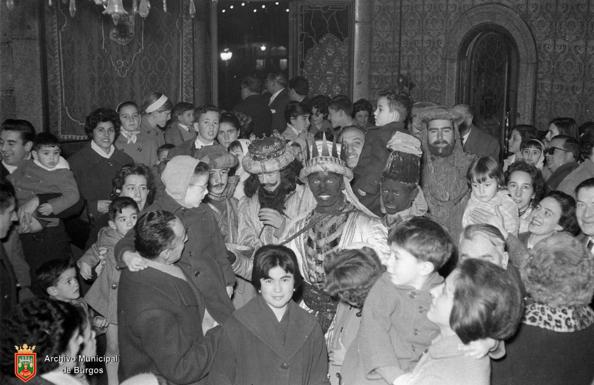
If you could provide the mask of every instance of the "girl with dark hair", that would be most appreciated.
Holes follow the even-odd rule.
[[[329,353],[329,377],[331,385],[339,385],[341,380],[340,373],[346,352],[348,348],[356,337],[361,320],[361,311],[369,290],[386,269],[381,263],[379,258],[374,250],[368,247],[363,247],[359,249],[348,249],[340,251],[324,261],[324,269],[326,273],[326,280],[325,291],[332,296],[337,296],[340,300],[336,313],[327,334],[327,338]]]
[[[235,311],[232,316],[223,326],[217,351],[215,355],[208,379],[211,384],[278,384],[282,383],[310,385],[319,384],[328,384],[327,373],[327,352],[321,328],[315,318],[302,309],[292,300],[294,293],[299,291],[303,281],[295,254],[288,248],[278,245],[266,245],[257,250],[255,254],[252,281],[260,294],[243,307]]]
[[[508,193],[517,206],[520,219],[519,233],[523,233],[528,231],[528,227],[534,207],[542,198],[545,188],[545,181],[539,169],[523,161],[517,161],[509,166],[505,176]]]
[[[22,384],[21,380],[15,378],[15,371],[14,361],[6,358],[14,356],[16,346],[23,349],[33,349],[36,354],[36,362],[37,376],[27,380],[27,384],[40,385],[54,384],[59,385],[77,385],[89,383],[84,378],[85,369],[81,365],[82,361],[79,357],[90,357],[96,355],[95,334],[91,329],[90,323],[81,310],[71,304],[47,299],[35,299],[20,304],[10,318],[5,318],[2,323],[2,335],[0,347],[1,356],[4,357],[0,364],[2,375],[2,384]],[[32,365],[19,373],[25,376],[31,376]],[[35,346],[20,346],[25,343]],[[78,377],[73,373],[79,373]]]
[[[528,140],[538,138],[538,131],[536,127],[529,125],[515,125],[512,130],[508,142],[507,153],[510,155],[506,158],[503,163],[503,171],[505,172],[510,165],[517,161],[521,160],[521,145]]]
[[[157,150],[159,146],[156,137],[147,135],[147,133],[140,130],[140,117],[138,107],[134,101],[127,101],[117,105],[117,111],[121,125],[120,135],[115,139],[114,146],[130,156],[136,163],[144,164],[150,167],[156,165],[158,161],[157,156]]]
[[[523,315],[523,303],[520,280],[500,267],[490,262],[471,258],[462,262],[448,277],[445,282],[432,290],[433,301],[427,313],[428,319],[438,325],[441,333],[434,340],[411,373],[404,374],[395,380],[394,385],[419,385],[423,384],[458,385],[488,385],[490,381],[490,361],[488,357],[477,358],[466,356],[457,346],[481,339],[490,338],[498,340],[508,339],[514,335]]]
[[[353,105],[352,117],[354,118],[357,126],[365,132],[370,127],[374,127],[375,123],[372,104],[366,99],[358,99]]]

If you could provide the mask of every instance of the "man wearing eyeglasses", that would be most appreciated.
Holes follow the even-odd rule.
[[[549,148],[545,151],[546,155],[546,166],[551,173],[550,177],[546,181],[547,187],[552,191],[557,189],[559,185],[578,165],[576,161],[579,155],[579,144],[574,138],[564,135],[558,135],[551,140]]]

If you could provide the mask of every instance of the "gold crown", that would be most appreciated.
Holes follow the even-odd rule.
[[[15,348],[18,354],[19,353],[24,354],[29,353],[33,353],[36,347],[34,344],[32,347],[27,346],[29,345],[28,344],[24,344],[21,346],[16,345]]]

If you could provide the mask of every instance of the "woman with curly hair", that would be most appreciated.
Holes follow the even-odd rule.
[[[506,346],[507,354],[506,358],[493,364],[492,385],[508,385],[512,384],[533,385],[539,384],[556,385],[566,384],[589,385],[594,377],[594,367],[591,362],[594,355],[594,311],[588,306],[594,293],[594,257],[579,240],[566,233],[558,233],[540,242],[530,251],[529,257],[521,267],[522,278],[527,292],[531,298],[526,306],[522,323],[517,336]]]
[[[69,385],[88,384],[84,376],[85,370],[78,355],[89,357],[96,355],[95,334],[91,329],[90,323],[81,310],[68,303],[45,299],[36,299],[20,304],[10,318],[5,318],[2,322],[2,336],[0,344],[0,354],[4,359],[0,362],[1,384],[22,384],[21,380],[15,377],[13,360],[5,358],[15,355],[15,347],[26,343],[33,347],[36,354],[36,363],[37,376],[30,379],[27,384],[40,385],[52,384],[59,385]],[[27,368],[30,372],[33,368]]]
[[[330,384],[335,385],[340,384],[340,373],[346,352],[356,336],[360,325],[362,308],[369,291],[376,281],[386,269],[381,263],[375,251],[367,246],[360,249],[348,249],[340,251],[331,258],[324,261],[324,268],[326,272],[326,280],[325,291],[333,296],[337,296],[340,301],[333,321],[327,334],[327,340],[329,356],[329,370]]]
[[[86,204],[86,217],[81,218],[90,225],[86,230],[84,245],[94,221],[107,212],[110,203],[111,181],[123,165],[135,163],[131,157],[114,147],[114,142],[120,130],[120,120],[118,114],[113,110],[105,108],[99,108],[86,117],[85,131],[91,142],[68,159],[71,169],[78,184],[79,191]]]

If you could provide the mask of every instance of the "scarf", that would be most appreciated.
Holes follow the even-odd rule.
[[[582,330],[594,324],[594,311],[586,305],[580,306],[563,306],[555,307],[539,303],[531,303],[526,306],[524,317],[522,322],[527,325],[534,326],[557,332],[574,332]]]

